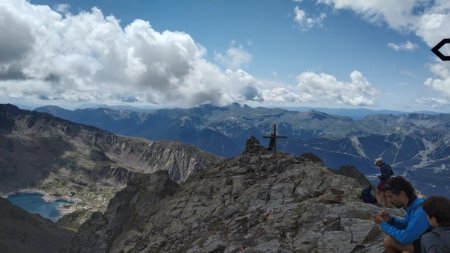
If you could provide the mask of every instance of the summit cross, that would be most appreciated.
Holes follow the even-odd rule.
[[[276,155],[277,149],[276,140],[279,139],[283,138],[287,138],[287,136],[283,136],[277,135],[276,130],[276,124],[273,125],[273,130],[270,136],[264,136],[264,138],[269,138],[269,145],[268,150],[272,150]]]

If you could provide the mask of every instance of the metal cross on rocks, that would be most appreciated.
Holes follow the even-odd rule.
[[[273,130],[270,136],[264,136],[264,138],[269,138],[269,145],[268,150],[272,150],[276,155],[276,140],[280,138],[287,138],[287,136],[281,136],[276,134],[276,124],[273,125]]]

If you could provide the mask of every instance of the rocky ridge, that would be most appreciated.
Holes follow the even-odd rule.
[[[326,168],[320,160],[313,155],[294,156],[283,154],[272,154],[261,148],[258,141],[254,139],[247,142],[246,152],[239,156],[227,160],[189,177],[187,181],[180,185],[173,183],[167,174],[158,172],[133,178],[128,185],[111,200],[105,213],[96,213],[86,222],[65,252],[240,252],[382,252],[382,236],[380,228],[370,220],[370,213],[377,211],[377,206],[362,203],[359,195],[367,179],[349,167],[338,172]]]

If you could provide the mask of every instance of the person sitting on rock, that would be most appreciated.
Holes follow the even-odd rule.
[[[423,235],[421,239],[421,243],[422,253],[450,253],[450,199],[440,196],[432,196],[424,201],[422,207],[425,212],[428,219],[433,229],[432,231]]]
[[[375,166],[379,167],[380,171],[381,174],[378,176],[379,180],[380,180],[376,190],[376,196],[377,202],[381,205],[384,200],[384,205],[387,206],[385,190],[385,184],[388,179],[393,175],[393,172],[391,166],[384,162],[382,158],[377,158],[374,163]]]
[[[403,218],[391,217],[386,210],[382,209],[380,213],[372,215],[372,220],[381,226],[381,228],[386,235],[384,239],[384,247],[387,253],[399,252],[408,253],[420,252],[420,237],[430,228],[430,224],[427,219],[426,215],[421,205],[425,199],[416,197],[416,191],[408,181],[402,177],[398,176],[389,178],[385,185],[386,196],[388,202],[397,208],[404,208],[406,212],[406,216]]]

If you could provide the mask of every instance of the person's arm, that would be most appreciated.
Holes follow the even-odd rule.
[[[385,222],[397,228],[402,229],[405,227],[406,227],[406,223],[405,219],[401,218],[397,218],[390,216],[386,209],[382,209],[378,214],[374,214],[372,215],[372,219],[375,223],[380,224],[384,221]]]
[[[388,224],[399,229],[405,229],[407,225],[406,220],[403,218],[396,217],[392,217],[389,221],[387,221]]]
[[[427,230],[430,225],[422,208],[420,207],[413,215],[409,220],[404,229],[400,229],[392,225],[387,222],[382,222],[381,225],[382,230],[387,234],[391,236],[398,241],[401,245],[407,245],[413,243],[413,241],[417,239]]]

